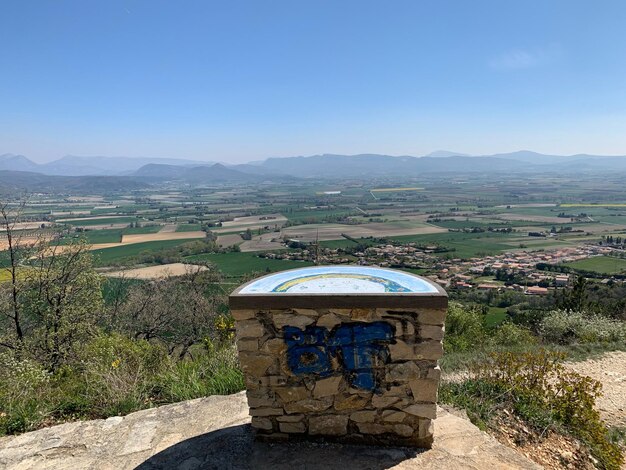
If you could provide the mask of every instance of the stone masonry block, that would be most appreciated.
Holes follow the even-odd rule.
[[[266,372],[274,363],[276,359],[270,355],[263,355],[255,353],[241,352],[239,355],[240,364],[243,371],[247,374],[254,377],[260,377],[264,376]]]
[[[279,427],[280,431],[286,433],[302,433],[306,432],[306,424],[303,422],[280,422]]]
[[[309,431],[311,435],[316,435],[339,436],[347,434],[348,416],[342,415],[326,415],[322,416],[312,416],[309,420]]]
[[[436,419],[436,404],[415,404],[408,406],[402,410],[407,413],[418,417],[423,418]]]
[[[263,336],[265,333],[265,328],[258,320],[252,319],[253,320],[248,320],[236,322],[236,329],[238,339],[245,338],[257,338]]]
[[[446,312],[445,310],[437,309],[424,309],[419,311],[418,316],[418,323],[425,325],[444,325],[445,322]]]
[[[233,318],[237,321],[247,320],[249,319],[253,319],[255,318],[257,314],[257,310],[251,309],[248,309],[244,310],[231,310],[231,314]]]
[[[437,399],[438,386],[439,384],[437,380],[429,379],[420,379],[409,382],[410,387],[415,401],[420,402],[424,402],[435,403]]]
[[[291,402],[304,400],[310,397],[310,392],[306,387],[301,386],[297,387],[279,387],[275,389],[276,394],[280,397],[283,403],[287,403]]]
[[[335,377],[331,377],[317,381],[313,390],[313,398],[319,398],[329,396],[333,396],[337,394],[339,389],[339,386],[343,378],[342,376],[337,376]]]
[[[443,341],[444,331],[445,327],[437,325],[422,325],[420,328],[419,334],[422,339],[432,339],[438,341]]]
[[[251,424],[253,428],[264,430],[272,430],[273,426],[272,422],[270,418],[255,416],[253,416],[251,420]]]
[[[415,358],[421,359],[432,360],[436,360],[442,357],[443,353],[443,346],[442,342],[438,341],[426,341],[415,345]]]
[[[295,314],[295,313],[278,313],[273,315],[273,320],[274,324],[279,330],[286,326],[291,326],[303,329],[307,326],[311,324],[316,320],[308,316]]]
[[[357,411],[350,414],[350,420],[357,423],[370,423],[375,421],[377,416],[377,412],[372,410],[373,411]]]

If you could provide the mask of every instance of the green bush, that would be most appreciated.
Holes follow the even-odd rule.
[[[575,312],[560,310],[551,311],[542,321],[539,330],[542,337],[547,341],[562,344],[585,343],[605,343],[626,341],[626,325],[625,323],[602,316],[583,312]]]
[[[446,332],[444,341],[444,345],[446,352],[461,352],[473,349],[484,343],[486,333],[484,325],[484,317],[478,307],[465,307],[456,303],[451,303],[449,306],[446,321]]]
[[[46,393],[50,383],[50,374],[35,362],[28,359],[19,359],[9,353],[2,353],[0,357],[0,435],[22,432],[34,429],[47,416]]]
[[[469,379],[463,382],[444,384],[439,395],[442,402],[465,408],[470,418],[481,427],[487,427],[496,409],[509,409],[542,434],[548,428],[573,435],[582,441],[605,470],[618,470],[623,462],[623,455],[612,434],[600,418],[599,412],[595,408],[595,401],[601,391],[601,384],[593,379],[569,371],[563,364],[564,354],[541,350],[537,352],[516,353],[506,352],[490,354],[490,360],[476,363]]]
[[[0,435],[19,433],[35,429],[44,423],[49,424],[61,421],[101,418],[124,414],[153,406],[217,394],[230,394],[244,389],[243,376],[238,367],[236,351],[232,342],[224,341],[216,346],[206,347],[198,346],[191,355],[182,360],[176,355],[168,355],[165,347],[159,343],[142,340],[134,340],[119,334],[101,334],[77,350],[75,361],[58,369],[53,373],[47,372],[36,362],[25,359],[19,360],[8,354],[0,354]]]
[[[133,410],[143,408],[152,401],[151,381],[153,376],[168,365],[169,358],[164,347],[156,343],[140,340],[134,340],[118,334],[100,336],[89,343],[82,349],[80,362],[83,391],[92,409],[92,413],[103,416],[128,413]]]
[[[212,354],[199,354],[194,361],[171,362],[168,367],[155,378],[155,386],[161,399],[166,402],[174,402],[218,394],[223,395],[238,392],[244,388],[243,375],[238,367],[235,348],[231,345],[213,350]]]
[[[493,345],[498,346],[518,346],[535,344],[537,340],[530,330],[521,326],[505,321],[495,328],[489,338],[489,342]]]

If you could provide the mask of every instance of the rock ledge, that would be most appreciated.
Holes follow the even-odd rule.
[[[463,418],[441,409],[435,422],[435,440],[433,449],[426,451],[404,448],[388,448],[311,443],[263,443],[254,441],[244,392],[233,395],[209,397],[137,412],[124,417],[69,423],[15,436],[0,438],[0,469],[142,469],[291,469],[295,468],[318,469],[428,469],[539,469],[540,467],[517,452],[501,444]]]

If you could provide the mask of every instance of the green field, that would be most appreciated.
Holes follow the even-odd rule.
[[[418,235],[398,236],[389,238],[396,241],[405,243],[412,242],[423,244],[434,244],[455,250],[449,252],[441,253],[442,256],[450,256],[456,258],[471,258],[486,254],[496,254],[514,249],[505,243],[512,238],[514,234],[510,234],[487,232],[477,234],[458,232],[451,232],[449,233]]]
[[[158,251],[174,247],[192,241],[188,239],[184,239],[180,240],[170,240],[156,241],[123,245],[118,247],[106,248],[91,251],[97,258],[97,264],[101,266],[111,264],[126,258],[136,256],[143,252],[158,252]]]
[[[176,229],[176,232],[184,232],[197,231],[201,230],[201,226],[202,225],[198,224],[182,223],[184,224],[179,224]]]
[[[603,274],[619,274],[626,271],[626,260],[623,259],[605,256],[597,256],[564,264],[577,270],[578,269],[597,272]]]
[[[132,222],[137,222],[140,220],[136,217],[132,216],[118,216],[120,217],[115,217],[85,220],[77,219],[65,222],[59,222],[61,223],[76,226],[92,226],[99,225],[122,224],[129,224]]]
[[[504,321],[507,317],[507,312],[506,314],[507,309],[502,307],[489,307],[489,312],[485,316],[485,323],[487,327],[492,327],[496,326]]]
[[[341,209],[324,209],[316,210],[318,209],[310,210],[298,208],[300,209],[295,209],[290,212],[287,211],[281,212],[290,222],[295,223],[310,222],[315,221],[322,222],[327,217],[345,216],[354,215],[360,215],[357,211]]]
[[[239,277],[254,272],[273,272],[313,265],[309,262],[305,262],[286,260],[267,259],[256,256],[255,253],[237,252],[231,253],[213,253],[194,255],[185,258],[186,261],[207,261],[216,265],[223,274],[228,277]]]
[[[73,237],[65,238],[61,239],[59,244],[64,245],[68,244],[73,240],[84,238],[89,244],[114,243],[120,243],[123,235],[137,234],[156,233],[162,228],[156,224],[155,226],[139,227],[119,229],[88,230],[77,234]]]

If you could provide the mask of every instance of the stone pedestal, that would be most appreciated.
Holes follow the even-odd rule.
[[[318,437],[343,442],[430,447],[432,443],[440,370],[437,363],[443,352],[442,343],[447,302],[446,292],[431,281],[400,271],[362,266],[326,266],[299,269],[266,276],[239,287],[230,297],[230,307],[236,323],[239,358],[244,373],[252,423],[259,438],[282,439]]]

